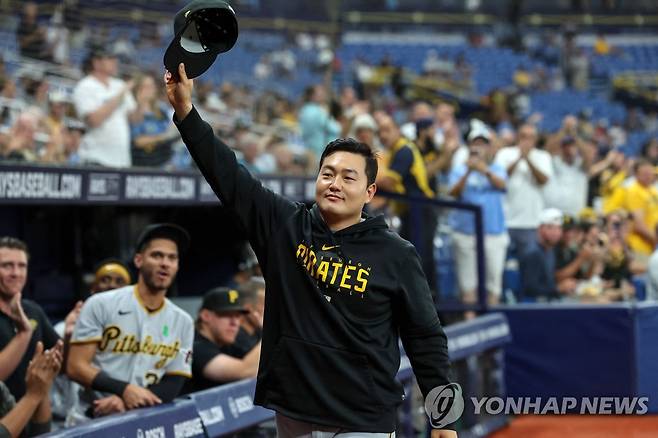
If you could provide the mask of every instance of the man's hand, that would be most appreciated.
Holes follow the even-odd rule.
[[[520,144],[519,147],[522,160],[523,159],[527,159],[532,148],[532,145],[530,144]]]
[[[474,171],[475,170],[483,174],[486,174],[488,170],[488,167],[485,161],[480,158],[476,159],[475,167]]]
[[[563,280],[557,285],[558,292],[562,294],[568,295],[574,293],[578,285],[578,283],[576,279],[572,278],[568,278]]]
[[[127,409],[134,409],[139,407],[152,406],[163,402],[154,394],[149,390],[133,384],[126,385],[126,387],[122,395],[123,401]]]
[[[431,438],[457,438],[458,436],[456,432],[451,430],[440,429],[433,429],[431,432]]]
[[[593,253],[594,248],[590,245],[586,244],[582,246],[580,252],[579,250],[578,256],[581,260],[586,261],[587,261],[591,260]]]
[[[28,366],[26,374],[26,393],[34,395],[40,398],[46,397],[48,395],[52,382],[59,372],[62,361],[62,349],[64,344],[60,341],[51,349],[44,352],[43,343],[39,341],[36,346],[34,355]]]
[[[477,157],[473,156],[472,156],[470,157],[469,157],[466,163],[468,169],[471,170],[477,170],[479,160]]]
[[[97,417],[108,415],[115,413],[120,413],[126,411],[126,407],[123,400],[115,394],[110,396],[93,401],[94,409],[94,416]]]
[[[9,304],[10,310],[10,317],[16,322],[17,326],[17,330],[20,332],[32,332],[33,330],[32,324],[31,324],[22,307],[21,301],[22,297],[22,293],[18,293],[13,296]]]
[[[76,322],[78,318],[83,305],[83,301],[78,301],[73,309],[68,314],[65,319],[65,333],[64,331],[65,336],[72,335],[74,328]]]
[[[180,62],[178,69],[178,79],[169,71],[165,72],[164,78],[168,100],[175,111],[176,117],[179,121],[183,120],[189,113],[192,109],[192,97],[193,81],[187,77],[184,64]]]
[[[246,317],[251,324],[256,327],[260,329],[264,328],[263,327],[263,315],[259,312],[252,310],[251,312],[246,315]]]

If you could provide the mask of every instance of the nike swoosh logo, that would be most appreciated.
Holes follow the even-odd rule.
[[[340,246],[341,245],[337,245],[329,246],[325,244],[326,245],[323,245],[321,249],[324,251],[330,250]]]
[[[122,311],[120,310],[118,311],[119,315],[126,315],[131,313],[131,311]]]

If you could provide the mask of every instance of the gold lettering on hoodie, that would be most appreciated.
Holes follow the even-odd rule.
[[[361,263],[353,264],[352,261],[346,262],[342,261],[326,260],[322,258],[318,259],[317,253],[304,244],[299,244],[296,253],[296,257],[301,266],[314,278],[322,285],[333,287],[345,292],[356,292],[362,294],[366,292],[370,273],[370,268],[363,268]]]

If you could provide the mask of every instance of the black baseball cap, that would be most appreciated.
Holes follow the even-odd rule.
[[[178,225],[169,223],[160,223],[156,224],[151,224],[144,228],[137,241],[135,250],[140,251],[145,244],[156,238],[163,238],[173,240],[177,245],[179,254],[185,253],[189,247],[190,243],[190,237],[187,231]]]
[[[415,125],[416,127],[416,131],[417,133],[434,125],[434,120],[430,118],[424,118],[416,121]]]
[[[249,310],[245,308],[240,292],[237,290],[224,287],[217,287],[209,291],[204,295],[201,307],[201,309],[206,309],[215,312],[224,312],[237,311],[243,313],[249,313]]]
[[[185,64],[186,74],[190,79],[201,75],[213,64],[218,54],[230,50],[234,45],[238,36],[238,25],[233,8],[225,0],[193,0],[177,13],[174,20],[174,37],[167,49],[164,56],[164,65],[169,72],[176,75],[178,71],[178,66],[181,62]]]
[[[117,58],[116,54],[111,51],[106,47],[102,45],[97,45],[95,44],[89,48],[86,56],[83,61],[83,66],[85,71],[91,70],[92,62],[94,59],[111,58]]]

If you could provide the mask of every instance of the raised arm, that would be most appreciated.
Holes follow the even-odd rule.
[[[33,332],[32,326],[29,321],[23,310],[21,302],[22,293],[18,293],[12,299],[10,303],[10,308],[11,314],[9,315],[15,322],[17,332],[7,345],[0,351],[0,379],[4,381],[13,373],[26,352],[32,336]]]
[[[262,255],[263,251],[258,251],[266,246],[270,235],[276,230],[281,221],[293,214],[297,207],[295,203],[268,190],[243,167],[238,164],[235,155],[225,143],[215,136],[210,125],[201,119],[198,113],[194,108],[191,100],[193,81],[187,78],[183,64],[179,65],[178,80],[169,71],[165,75],[166,91],[170,103],[175,111],[174,120],[188,149],[205,178],[223,204],[236,212],[241,222],[248,231],[250,240],[254,246],[258,256]]]

